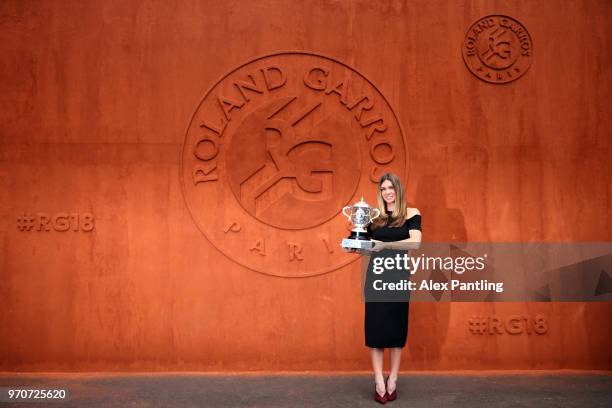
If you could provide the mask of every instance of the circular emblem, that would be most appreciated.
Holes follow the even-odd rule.
[[[357,259],[355,255],[344,253],[340,247],[340,241],[348,235],[347,220],[341,212],[342,208],[357,201],[362,195],[374,203],[376,183],[381,174],[390,171],[405,177],[407,157],[404,136],[397,118],[385,98],[372,83],[349,66],[333,59],[309,53],[287,52],[258,58],[233,70],[211,87],[197,107],[186,132],[182,153],[181,168],[182,187],[187,206],[197,226],[212,244],[231,259],[250,269],[272,275],[288,277],[304,277],[329,272]]]
[[[530,35],[521,23],[510,17],[498,15],[490,15],[479,20],[472,25],[466,34],[462,49],[463,59],[469,70],[480,79],[487,82],[497,84],[510,82],[516,80],[526,73],[530,66],[533,50],[533,46]]]

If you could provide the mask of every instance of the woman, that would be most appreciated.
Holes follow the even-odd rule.
[[[365,301],[365,341],[370,350],[372,363],[375,379],[375,401],[383,403],[397,399],[397,392],[396,385],[400,364],[402,349],[405,345],[408,327],[408,316],[409,306],[408,302],[369,302]],[[406,250],[418,247],[422,237],[420,212],[415,208],[410,208],[406,206],[403,187],[397,175],[390,173],[386,173],[380,178],[377,196],[378,208],[382,214],[368,228],[372,238],[375,243],[374,251],[393,250]],[[388,380],[384,382],[383,371],[383,357],[385,348],[389,348],[391,365]],[[372,270],[370,265],[368,273]]]

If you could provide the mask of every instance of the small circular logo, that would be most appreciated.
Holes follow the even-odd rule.
[[[195,223],[212,244],[231,259],[248,268],[271,275],[290,277],[311,276],[331,271],[354,261],[356,256],[341,251],[340,241],[348,235],[347,220],[341,213],[342,208],[359,200],[362,195],[375,203],[375,184],[382,173],[390,171],[405,176],[406,146],[399,122],[383,95],[367,79],[350,67],[333,59],[309,53],[288,52],[257,58],[228,73],[208,91],[196,109],[186,132],[181,161],[182,188],[187,206]]]
[[[463,58],[466,65],[471,72],[480,79],[487,82],[497,84],[506,83],[516,80],[526,73],[531,64],[533,46],[530,35],[522,24],[511,17],[498,15],[490,15],[479,20],[471,26],[466,34],[462,49]]]

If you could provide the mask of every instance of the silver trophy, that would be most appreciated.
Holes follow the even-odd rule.
[[[345,249],[354,249],[360,252],[369,252],[373,248],[374,244],[370,239],[368,232],[366,228],[371,222],[373,220],[380,216],[380,211],[376,208],[372,208],[364,201],[362,196],[360,201],[352,206],[347,206],[342,209],[342,213],[349,219],[354,226],[349,237],[342,240],[341,246]]]

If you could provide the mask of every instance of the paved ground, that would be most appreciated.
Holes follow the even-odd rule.
[[[275,375],[146,374],[24,374],[2,373],[0,377],[0,388],[13,386],[69,389],[70,402],[16,403],[0,403],[4,407],[113,407],[321,407],[373,407],[381,406],[373,401],[373,380],[370,374],[324,375],[307,374]],[[398,399],[386,406],[396,407],[612,407],[612,372],[538,372],[505,373],[494,372],[475,374],[403,373],[398,382]]]

